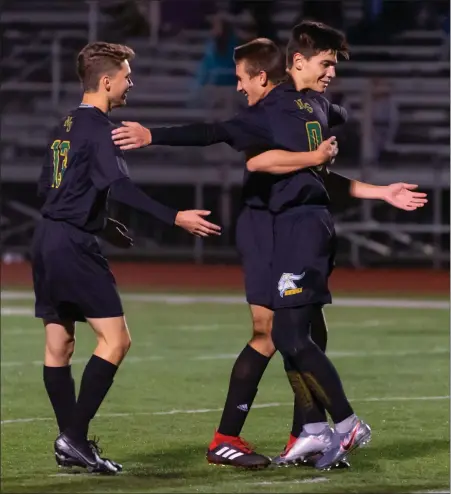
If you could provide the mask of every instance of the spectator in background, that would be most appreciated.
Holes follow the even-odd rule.
[[[205,86],[213,86],[232,87],[236,85],[235,66],[233,60],[234,48],[244,40],[238,34],[233,22],[233,18],[225,12],[218,12],[213,16],[211,35],[206,44],[204,55],[200,63],[192,92],[191,105],[200,103],[199,99]]]
[[[371,80],[372,98],[372,134],[373,160],[376,164],[380,161],[381,155],[388,145],[393,143],[397,133],[399,118],[399,111],[392,94],[390,84],[385,80],[381,78],[375,78]]]
[[[382,14],[383,10],[383,0],[365,0],[363,5],[364,9],[364,17],[366,21],[373,24],[377,22],[380,18]]]

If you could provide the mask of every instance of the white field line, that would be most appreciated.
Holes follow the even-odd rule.
[[[311,478],[303,479],[299,479],[279,481],[271,481],[249,482],[244,482],[244,486],[245,485],[259,486],[263,487],[265,486],[280,485],[303,484],[313,484],[318,483],[327,482],[331,479],[324,477],[313,477]]]
[[[432,355],[443,354],[449,354],[450,350],[444,347],[442,348],[439,347],[424,351],[420,350],[410,350],[388,351],[328,351],[327,355],[332,358],[357,358],[380,357],[398,357],[414,355],[424,355],[428,354]],[[237,354],[213,354],[209,355],[202,355],[197,357],[193,357],[193,360],[217,360],[237,358]]]
[[[410,350],[388,351],[331,351],[326,354],[333,359],[340,358],[360,358],[383,357],[399,357],[419,355],[448,355],[450,351],[449,348],[442,348],[438,347],[430,350]],[[236,359],[238,354],[229,353],[231,354],[210,354],[191,357],[187,357],[184,359],[190,361],[223,360],[229,360]],[[132,356],[126,357],[125,362],[132,364],[139,364],[143,362],[154,361],[160,361],[166,358],[162,356],[151,355],[146,357]],[[18,367],[30,365],[43,365],[43,360],[37,360],[33,361],[1,361],[1,368],[14,367]],[[72,364],[86,364],[90,357],[88,356],[84,358],[76,358],[71,361]],[[183,357],[179,357],[179,360],[184,360]]]
[[[120,417],[143,416],[161,416],[185,414],[196,414],[218,412],[222,412],[222,408],[209,409],[176,409],[167,411],[147,412],[130,412],[114,413],[98,414],[97,417]],[[351,399],[350,402],[398,402],[421,401],[439,401],[450,400],[450,395],[444,396],[410,396],[402,397],[398,396],[390,397],[372,397]],[[43,421],[50,421],[55,419],[52,417],[34,417],[30,418],[7,419],[0,422],[3,425],[7,424],[24,423]],[[273,403],[254,404],[251,408],[275,408],[287,406],[293,406],[292,402],[277,402]]]
[[[20,307],[2,307],[0,312],[1,316],[5,317],[6,316],[33,316],[34,314],[34,310],[30,308]]]
[[[408,494],[450,494],[450,490],[449,489],[447,490],[433,490],[415,491]]]
[[[241,296],[201,295],[186,295],[135,293],[126,293],[121,296],[123,300],[134,302],[163,303],[181,305],[187,304],[210,303],[226,305],[242,304],[246,303],[245,298]],[[449,301],[431,300],[419,300],[375,298],[336,298],[333,302],[333,306],[344,307],[369,307],[392,308],[439,309],[449,309],[450,305]],[[33,292],[9,291],[2,291],[0,296],[3,301],[10,300],[33,300],[34,296]]]
[[[406,318],[404,319],[374,319],[354,321],[339,320],[330,322],[330,329],[340,328],[342,330],[364,329],[369,328],[373,329],[397,326],[404,328],[409,328],[428,327],[430,320],[429,318]],[[156,330],[175,330],[185,332],[209,332],[244,329],[249,328],[250,323],[225,323],[203,324],[185,324],[181,325],[173,324],[159,324]],[[19,328],[19,327],[3,329],[0,331],[0,335],[17,336],[25,335],[23,334],[42,336],[44,332],[43,328],[41,326],[32,328]],[[21,315],[33,315],[33,310],[11,307],[6,307],[2,309],[2,316]],[[146,343],[140,343],[146,346]]]

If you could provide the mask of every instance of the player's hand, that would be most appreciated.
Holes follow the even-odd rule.
[[[338,145],[335,135],[326,140],[322,142],[315,151],[317,160],[317,166],[322,164],[327,163],[333,164],[338,153]]]
[[[200,210],[187,210],[178,212],[174,223],[194,235],[201,237],[206,237],[212,235],[221,235],[221,227],[205,220],[203,217],[210,215],[212,211]]]
[[[150,130],[136,122],[122,121],[123,126],[116,129],[112,130],[112,138],[115,144],[120,147],[121,150],[137,149],[151,144],[152,140],[152,136]]]
[[[414,190],[418,188],[418,185],[405,183],[395,183],[387,186],[383,198],[386,202],[397,208],[408,211],[412,211],[422,207],[428,202],[426,193],[420,192],[414,192]]]
[[[105,240],[115,246],[121,248],[130,248],[133,244],[133,239],[127,235],[128,230],[125,225],[111,218],[108,218],[106,226],[102,232],[100,236]]]

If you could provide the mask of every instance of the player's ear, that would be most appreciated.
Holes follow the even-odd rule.
[[[108,91],[110,91],[111,87],[111,81],[109,76],[107,75],[105,75],[101,77],[99,83],[99,87],[102,87]]]
[[[260,71],[259,77],[260,79],[260,85],[262,86],[266,86],[268,82],[268,77],[266,72],[264,71]]]
[[[293,56],[293,66],[294,66],[296,70],[302,70],[305,60],[305,58],[299,53],[295,53]]]

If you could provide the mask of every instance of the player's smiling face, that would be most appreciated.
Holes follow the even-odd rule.
[[[128,61],[123,61],[121,64],[121,69],[111,76],[108,76],[108,88],[110,103],[110,108],[119,107],[125,105],[128,91],[134,86],[131,80],[131,73],[130,66]]]
[[[267,77],[265,71],[251,77],[246,69],[246,61],[241,61],[236,64],[237,91],[246,96],[249,106],[253,106],[265,96],[267,91]]]
[[[294,55],[294,64],[296,68],[301,69],[299,74],[305,87],[321,93],[325,92],[332,79],[336,77],[335,67],[337,63],[337,53],[333,51],[324,51],[307,58],[298,53]]]

